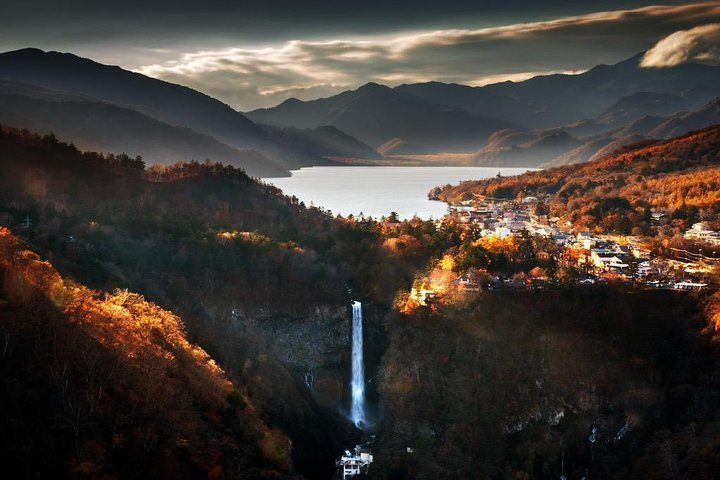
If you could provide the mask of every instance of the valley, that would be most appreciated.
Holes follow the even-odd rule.
[[[5,478],[93,480],[121,479],[456,480],[715,479],[720,459],[720,73],[718,3],[663,5],[579,5],[494,2],[396,3],[282,2],[144,5],[140,16],[129,3],[110,7],[44,4],[24,18],[22,1],[3,4],[0,64],[0,410],[0,451]]]
[[[135,291],[159,306],[142,307],[154,319],[162,316],[154,308],[177,311],[179,328],[222,368],[225,384],[241,393],[242,401],[227,392],[215,409],[235,408],[237,416],[256,419],[236,426],[259,456],[244,459],[261,470],[241,470],[253,478],[266,475],[331,479],[339,453],[373,434],[371,478],[455,478],[459,475],[550,477],[587,474],[624,478],[671,460],[680,471],[710,472],[715,454],[716,408],[715,272],[709,269],[700,292],[672,292],[645,287],[599,264],[588,270],[546,233],[523,230],[506,238],[479,230],[459,212],[439,220],[382,218],[357,221],[328,215],[321,207],[308,207],[234,168],[211,163],[146,168],[138,159],[81,152],[55,138],[4,128],[0,141],[2,156],[2,218],[20,238],[5,230],[2,306],[7,357],[17,362],[29,335],[17,321],[30,298],[14,285],[29,282],[40,296],[51,296],[64,314],[36,317],[100,328],[73,306],[67,277],[90,287],[83,294],[134,311]],[[83,402],[75,406],[85,420],[76,429],[72,468],[112,472],[132,453],[106,433],[117,407],[102,395],[96,404]],[[176,433],[160,429],[157,444],[147,445],[134,464],[173,476],[168,466],[152,464],[161,448],[173,457],[193,444],[195,462],[180,477],[220,470],[230,476],[238,455],[227,449],[210,464],[204,461],[212,444],[198,438],[167,443]],[[351,413],[351,348],[353,337],[351,300],[362,301],[364,393],[367,403],[362,413]],[[136,335],[150,344],[126,339],[113,327],[103,333],[97,354],[109,355],[106,344],[148,352],[166,343],[142,322]],[[550,170],[460,184],[472,189],[554,175]],[[670,148],[683,168],[700,168],[686,161],[682,137],[653,147],[661,159]],[[79,392],[92,391],[82,358],[72,358],[77,374],[67,381]],[[717,147],[713,128],[693,136],[692,153]],[[646,226],[662,233],[648,253],[658,259],[674,224]],[[14,465],[31,470],[44,451],[20,455]],[[123,389],[115,374],[98,372],[102,389]],[[22,370],[23,381],[46,383],[41,369]],[[63,451],[58,451],[43,472],[62,471]],[[168,205],[185,205],[183,223],[178,223]],[[200,409],[197,414],[221,423],[235,421]],[[5,437],[10,452],[24,447],[20,437]],[[606,160],[574,168],[605,168],[618,160]],[[600,224],[596,235],[613,234],[614,224]],[[502,212],[521,211],[512,206],[510,197]],[[701,154],[702,162],[714,162],[714,154]],[[140,437],[122,437],[131,446]],[[632,150],[616,158],[641,155]],[[7,371],[4,382],[20,373]],[[150,409],[152,396],[140,403]],[[98,444],[109,454],[97,456]],[[12,421],[28,422],[24,413]],[[18,252],[29,247],[40,254]]]

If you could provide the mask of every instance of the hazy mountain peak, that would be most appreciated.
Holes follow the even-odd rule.
[[[282,102],[277,106],[291,106],[300,104],[304,103],[302,101],[295,97],[290,97]]]
[[[720,109],[720,96],[718,96],[708,102],[703,108],[704,109]]]
[[[58,92],[119,107],[123,109],[135,111],[165,124],[169,127],[183,127],[213,138],[234,149],[245,150],[250,149],[255,150],[289,168],[324,161],[317,157],[309,158],[306,153],[295,150],[223,102],[190,88],[149,77],[114,66],[106,65],[68,53],[48,52],[37,49],[24,49],[0,54],[0,78],[39,87],[53,92],[56,99]],[[291,106],[302,104],[298,99],[289,99],[285,104]],[[27,120],[32,120],[32,114],[25,112],[22,116]],[[210,150],[206,156],[212,156]]]
[[[35,47],[29,47],[6,52],[0,53],[0,56],[20,56],[39,55],[47,53],[43,50]]]
[[[361,93],[390,92],[394,90],[387,86],[373,82],[369,82],[356,89],[356,92]]]

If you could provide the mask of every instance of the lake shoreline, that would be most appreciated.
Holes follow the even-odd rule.
[[[293,170],[291,177],[264,178],[263,181],[279,188],[287,195],[294,196],[306,204],[326,209],[335,214],[380,218],[395,212],[400,219],[408,219],[414,216],[425,219],[439,219],[447,213],[447,207],[445,203],[428,199],[428,192],[436,186],[458,183],[467,180],[477,180],[494,177],[499,173],[505,177],[526,172],[527,168],[512,168],[453,166],[392,166],[344,165],[340,166],[314,166]]]

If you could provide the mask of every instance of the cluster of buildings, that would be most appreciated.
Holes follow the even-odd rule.
[[[535,206],[538,201],[537,197],[527,197],[520,202],[487,201],[483,202],[467,201],[462,204],[449,207],[449,215],[455,220],[456,224],[462,227],[479,229],[481,236],[496,235],[503,238],[526,229],[529,233],[551,237],[555,237],[559,240],[563,240],[565,236],[559,229],[550,225],[546,215],[538,215],[535,211]]]
[[[629,276],[636,272],[630,271],[638,266],[637,258],[643,256],[644,253],[632,248],[628,245],[621,245],[614,241],[595,237],[589,233],[581,232],[568,242],[568,248],[580,248],[585,254],[579,256],[579,264],[596,273],[611,272],[628,275]],[[644,264],[648,260],[641,260]]]
[[[605,273],[614,273],[644,285],[649,288],[668,288],[678,290],[703,290],[709,285],[705,280],[712,272],[712,266],[696,262],[687,262],[663,258],[652,257],[650,252],[637,245],[630,243],[621,245],[611,239],[595,237],[588,233],[579,233],[568,243],[567,248],[579,248],[585,254],[579,256],[579,265],[584,267],[586,271],[596,275],[601,275]]]
[[[708,257],[684,261],[662,258],[653,258],[649,252],[633,242],[631,237],[621,244],[610,237],[600,237],[587,232],[571,233],[557,223],[558,219],[537,213],[536,205],[544,200],[533,197],[525,197],[522,201],[472,200],[449,207],[449,215],[459,226],[479,231],[481,236],[495,235],[504,238],[525,230],[532,235],[539,235],[553,239],[566,250],[575,250],[573,257],[577,259],[577,266],[588,273],[587,283],[593,283],[592,278],[609,274],[616,274],[651,287],[672,288],[682,290],[697,290],[707,287],[705,280],[712,269],[704,262]],[[687,239],[703,242],[720,247],[720,232],[711,229],[707,222],[695,223],[684,235]],[[466,275],[458,280],[458,289],[470,292],[478,291],[481,287],[479,280]],[[663,212],[653,212],[651,221],[655,227],[667,223],[667,214]],[[424,292],[423,299],[431,300],[434,292]]]

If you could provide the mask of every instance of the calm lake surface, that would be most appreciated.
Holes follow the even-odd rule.
[[[427,194],[433,187],[448,184],[455,184],[463,180],[474,180],[492,177],[500,173],[504,176],[516,175],[529,170],[524,168],[445,167],[339,166],[306,167],[292,172],[292,177],[262,179],[283,190],[286,195],[294,195],[306,204],[329,209],[333,214],[350,215],[363,215],[379,218],[395,211],[401,219],[411,218],[414,214],[423,219],[439,218],[446,213],[447,207],[445,203],[427,200]]]

